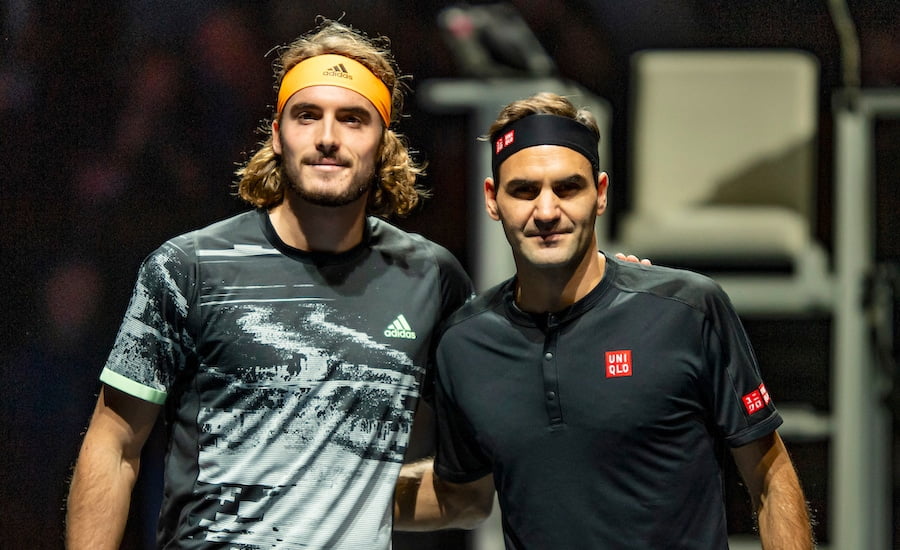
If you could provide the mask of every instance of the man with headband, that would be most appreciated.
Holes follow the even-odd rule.
[[[506,106],[489,131],[494,175],[484,181],[487,214],[502,224],[513,254],[518,274],[472,301],[452,316],[441,336],[436,359],[436,414],[439,436],[433,471],[428,461],[405,468],[398,489],[398,517],[423,529],[458,524],[461,514],[473,522],[486,505],[470,499],[490,499],[492,485],[498,490],[507,549],[594,548],[677,549],[719,549],[728,547],[721,465],[728,447],[752,497],[765,549],[809,549],[813,545],[806,505],[793,465],[776,430],[782,421],[764,386],[749,342],[725,293],[709,279],[690,272],[625,262],[598,252],[593,223],[606,210],[608,181],[597,156],[599,133],[592,116],[555,94],[540,94]]]
[[[103,387],[76,466],[68,503],[67,542],[69,550],[119,548],[142,447],[158,415],[164,410],[168,434],[164,495],[157,533],[159,548],[218,548],[388,549],[391,543],[393,490],[407,447],[425,369],[433,352],[435,327],[473,294],[471,282],[447,249],[400,230],[379,218],[409,213],[423,194],[415,185],[420,170],[391,126],[401,117],[402,82],[383,39],[371,39],[344,25],[329,21],[282,50],[276,72],[279,91],[270,137],[239,172],[238,194],[256,209],[168,241],[145,260],[112,353],[100,376]]]

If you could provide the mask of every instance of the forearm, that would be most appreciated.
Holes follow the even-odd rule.
[[[814,547],[808,508],[795,471],[789,460],[773,467],[767,489],[760,500],[758,508],[758,521],[761,541],[763,550],[810,550]]]
[[[437,504],[437,498],[433,490],[427,489],[433,485],[432,459],[426,459],[402,466],[395,491],[394,506],[394,529],[402,531],[422,531],[439,529],[442,520],[440,508]]]
[[[808,550],[814,547],[810,519],[800,482],[783,442],[776,431],[743,446],[732,449],[736,464],[749,491],[757,517],[763,550]]]
[[[433,460],[427,459],[403,466],[395,492],[394,513],[394,529],[401,531],[426,531],[451,528],[470,529],[477,527],[490,513],[493,502],[493,490],[489,477],[469,484],[455,484],[442,481],[433,473]]]
[[[86,438],[77,462],[69,494],[66,521],[66,546],[68,550],[91,550],[118,549],[124,533],[132,491],[138,472],[140,458],[126,459],[120,453],[91,440],[90,433]]]

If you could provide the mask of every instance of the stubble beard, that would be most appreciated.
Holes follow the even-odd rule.
[[[538,271],[564,271],[574,269],[578,267],[592,248],[589,241],[584,243],[575,243],[569,242],[559,243],[555,246],[537,246],[533,243],[521,243],[518,255],[525,264]],[[568,235],[570,239],[574,235]]]
[[[343,191],[336,193],[331,193],[327,191],[315,191],[305,188],[300,182],[302,178],[299,173],[292,169],[286,167],[283,173],[287,180],[289,188],[301,199],[311,204],[326,207],[340,207],[353,203],[368,193],[373,183],[373,174],[363,178],[356,177]]]

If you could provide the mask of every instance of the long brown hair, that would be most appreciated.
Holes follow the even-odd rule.
[[[326,54],[337,54],[352,58],[369,68],[390,89],[392,104],[392,124],[398,120],[402,111],[405,88],[404,77],[400,74],[389,48],[389,40],[385,37],[370,38],[358,30],[335,21],[324,19],[317,28],[279,49],[279,57],[274,64],[276,96],[285,73],[298,63],[310,57]],[[383,131],[375,175],[376,181],[367,204],[367,213],[384,217],[407,215],[427,193],[416,184],[416,177],[424,172],[424,167],[413,161],[403,136],[386,127]],[[240,179],[237,185],[239,196],[253,206],[265,208],[276,205],[283,200],[285,185],[280,156],[275,153],[272,147],[271,123],[260,129],[268,136],[245,165],[241,166],[236,172]]]

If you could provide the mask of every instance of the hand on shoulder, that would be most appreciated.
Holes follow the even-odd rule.
[[[645,265],[653,265],[649,259],[640,259],[634,255],[629,254],[628,256],[623,253],[619,252],[615,254],[616,258],[621,260],[635,263],[639,263]]]

